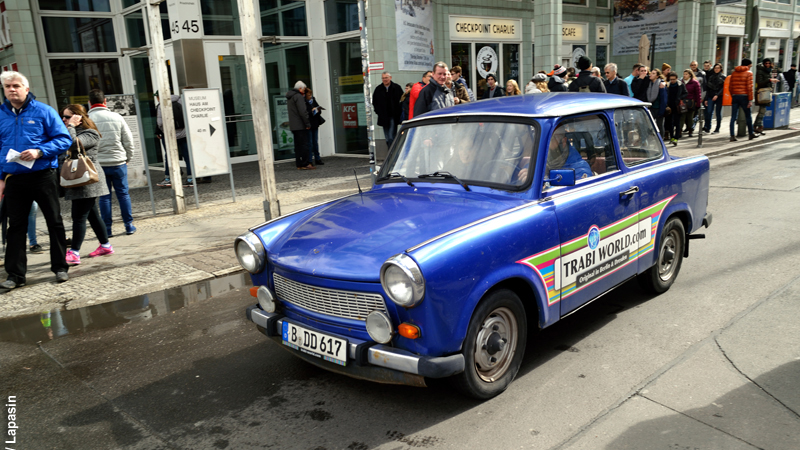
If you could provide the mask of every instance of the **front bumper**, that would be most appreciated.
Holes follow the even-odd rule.
[[[284,316],[276,313],[267,313],[256,304],[246,310],[247,318],[258,326],[259,331],[295,355],[324,369],[344,374],[352,377],[390,384],[399,384],[425,387],[424,378],[444,378],[464,371],[465,363],[462,354],[440,357],[419,356],[407,351],[347,336],[333,335],[348,340],[348,365],[343,367],[295,350],[282,344],[281,332],[283,325]]]

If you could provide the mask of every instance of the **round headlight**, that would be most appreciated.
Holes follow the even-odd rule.
[[[393,333],[391,321],[387,314],[381,311],[373,311],[366,317],[366,328],[369,335],[373,340],[379,343],[385,344],[390,342],[394,333]]]
[[[240,264],[244,269],[253,274],[261,272],[264,268],[265,256],[265,250],[259,238],[253,232],[249,232],[236,238],[235,245],[235,253]]]
[[[410,308],[415,306],[424,298],[425,284],[421,271],[415,261],[410,257],[404,254],[394,255],[383,264],[381,271],[381,282],[384,289],[392,301],[405,308]]]
[[[260,286],[257,291],[257,299],[259,304],[263,310],[269,313],[273,313],[276,308],[275,300],[273,295],[269,289],[265,286]]]

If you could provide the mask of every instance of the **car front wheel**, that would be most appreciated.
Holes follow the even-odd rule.
[[[527,326],[525,310],[518,296],[513,291],[503,289],[491,293],[481,301],[476,309],[469,326],[462,351],[465,359],[465,371],[456,377],[458,388],[467,395],[479,399],[489,399],[503,392],[513,380],[520,367],[527,340]]]
[[[682,262],[686,238],[684,226],[680,219],[676,218],[671,218],[665,225],[661,236],[658,257],[655,265],[646,271],[639,275],[639,280],[642,287],[646,290],[652,293],[659,294],[668,290],[674,282],[678,275]]]

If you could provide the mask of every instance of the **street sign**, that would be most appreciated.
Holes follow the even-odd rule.
[[[186,89],[184,93],[184,117],[193,166],[193,177],[195,178],[229,173],[229,151],[227,143],[224,116],[221,99],[220,89]]]

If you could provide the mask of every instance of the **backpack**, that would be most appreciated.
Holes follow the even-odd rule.
[[[182,106],[177,102],[172,102],[172,108],[175,127],[176,130],[185,129],[185,123],[184,119]]]
[[[581,92],[590,93],[591,91],[588,85],[584,85],[584,86],[579,87],[579,92]]]

